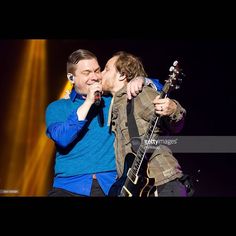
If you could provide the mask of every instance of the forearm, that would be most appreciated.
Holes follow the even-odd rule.
[[[159,81],[158,79],[154,79],[146,78],[142,76],[138,76],[130,81],[127,85],[127,97],[130,101],[132,98],[133,97],[135,97],[142,91],[143,87],[151,87],[155,89],[155,90],[160,92],[162,90],[163,86]]]
[[[90,101],[86,100],[85,101],[78,109],[77,112],[77,116],[79,121],[84,120],[85,120],[88,113],[91,107],[92,103]]]
[[[86,122],[86,120],[78,120],[77,113],[77,111],[76,110],[71,113],[71,114],[65,122],[55,122],[48,126],[46,133],[47,133],[48,137],[52,139],[56,144],[64,148],[65,148],[73,142],[78,136],[80,132],[84,126]]]

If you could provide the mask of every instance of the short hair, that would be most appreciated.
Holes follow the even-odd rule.
[[[147,75],[142,64],[141,59],[135,56],[130,53],[123,51],[119,51],[112,55],[114,56],[117,56],[118,58],[115,63],[116,68],[118,71],[122,76],[125,75],[127,80],[128,81],[129,81],[138,76],[147,77]]]
[[[76,69],[76,63],[77,65],[80,60],[92,59],[96,59],[97,61],[97,58],[94,53],[91,52],[87,50],[83,49],[80,49],[75,51],[68,57],[67,64],[67,73],[72,73],[73,75]]]

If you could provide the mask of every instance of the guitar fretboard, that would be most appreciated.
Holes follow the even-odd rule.
[[[128,175],[131,180],[134,181],[140,170],[140,168],[142,165],[144,159],[148,150],[149,146],[151,142],[150,142],[153,137],[153,134],[155,129],[159,123],[160,116],[158,114],[154,113],[149,122],[148,128],[146,132],[141,141],[141,143],[138,149],[135,160],[134,161]],[[168,82],[166,82],[160,95],[160,98],[165,98],[167,95],[168,90],[169,92],[170,85]]]

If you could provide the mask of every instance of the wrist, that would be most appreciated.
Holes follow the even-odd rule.
[[[87,97],[85,101],[84,100],[84,105],[89,106],[93,106],[91,105],[95,102],[93,101]]]

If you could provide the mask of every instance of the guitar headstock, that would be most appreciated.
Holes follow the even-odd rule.
[[[182,69],[180,69],[178,61],[174,61],[172,66],[169,68],[169,72],[170,72],[169,76],[167,80],[165,80],[166,83],[164,87],[163,92],[168,93],[172,90],[174,90],[179,89],[182,82],[182,80],[185,76],[185,75],[182,71]]]

